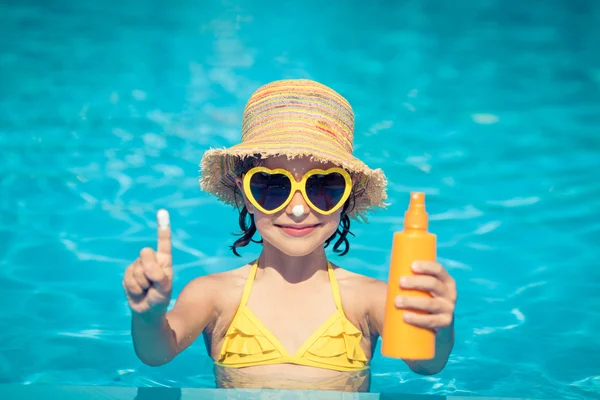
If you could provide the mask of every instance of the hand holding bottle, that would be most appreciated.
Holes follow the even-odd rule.
[[[405,322],[418,327],[438,331],[453,324],[455,306],[457,295],[456,283],[444,267],[438,263],[429,261],[416,261],[410,266],[415,275],[401,277],[398,283],[401,289],[408,291],[414,290],[428,293],[429,297],[406,295],[398,295],[395,299],[395,307],[406,310],[403,316]]]
[[[386,303],[382,350],[384,356],[415,360],[426,360],[435,358],[436,339],[434,334],[441,329],[452,324],[454,313],[454,304],[456,300],[456,287],[454,281],[443,267],[436,262],[436,236],[428,230],[428,215],[425,208],[425,193],[411,193],[409,206],[405,214],[403,231],[394,233]]]

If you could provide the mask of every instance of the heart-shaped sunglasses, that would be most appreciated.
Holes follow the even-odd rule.
[[[296,191],[300,191],[308,205],[316,211],[324,215],[331,214],[344,204],[350,195],[352,188],[352,180],[348,172],[340,168],[330,168],[326,170],[318,169],[313,169],[305,173],[300,182],[296,181],[292,173],[284,169],[271,169],[264,167],[253,167],[243,177],[243,186],[246,196],[253,206],[265,214],[273,214],[278,212],[288,205]]]

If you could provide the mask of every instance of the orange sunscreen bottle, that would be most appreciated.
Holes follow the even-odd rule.
[[[431,330],[414,326],[403,321],[404,312],[424,313],[419,311],[400,309],[395,306],[395,300],[397,296],[413,296],[430,297],[430,293],[416,290],[408,290],[400,288],[400,277],[405,276],[415,276],[411,265],[415,260],[436,261],[436,236],[428,231],[428,215],[425,208],[425,194],[418,192],[412,192],[410,198],[410,202],[404,217],[404,231],[394,233],[388,283],[381,351],[383,355],[388,357],[412,360],[423,360],[435,358],[435,333]]]

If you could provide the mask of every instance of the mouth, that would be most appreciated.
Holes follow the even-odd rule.
[[[281,225],[275,224],[275,226],[282,230],[286,234],[297,237],[304,236],[310,233],[322,224],[304,225]]]

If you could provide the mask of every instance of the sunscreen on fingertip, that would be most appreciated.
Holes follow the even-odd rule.
[[[404,321],[403,317],[406,312],[421,314],[424,312],[399,308],[394,304],[397,296],[406,297],[410,296],[431,297],[428,292],[400,288],[400,279],[404,276],[414,276],[412,265],[414,261],[436,261],[436,236],[428,231],[428,216],[425,206],[425,194],[420,192],[413,192],[410,196],[410,201],[404,217],[404,230],[394,233],[393,239],[386,300],[381,352],[387,357],[409,360],[425,360],[435,358],[435,334],[432,330],[414,326]]]
[[[168,211],[165,209],[161,209],[157,212],[157,216],[158,226],[163,230],[168,228],[170,224],[170,217]]]

